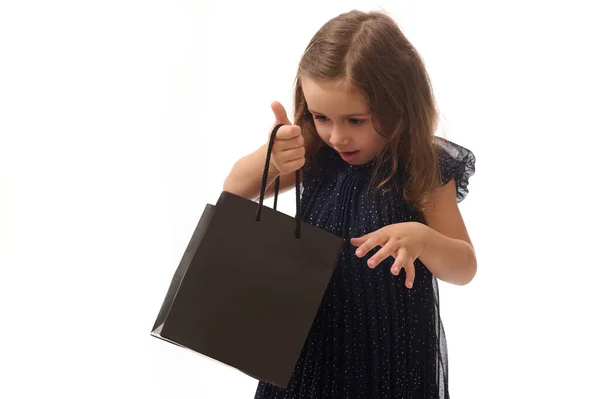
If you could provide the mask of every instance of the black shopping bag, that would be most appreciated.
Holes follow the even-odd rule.
[[[301,221],[300,212],[299,172],[296,172],[296,218],[291,217],[276,210],[278,182],[276,179],[276,190],[273,209],[263,206],[272,147],[279,124],[271,134],[262,183],[259,203],[226,192],[222,193],[215,206],[207,205],[178,266],[152,330],[151,335],[218,361],[257,379],[282,387],[287,386],[332,275],[343,244],[341,238]]]

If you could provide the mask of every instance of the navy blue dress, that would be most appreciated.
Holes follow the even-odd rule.
[[[303,220],[346,239],[346,243],[287,389],[281,389],[263,381],[258,383],[255,399],[322,399],[329,398],[352,399],[374,398],[448,399],[448,366],[445,336],[439,313],[437,280],[419,260],[415,261],[416,275],[412,289],[406,289],[404,268],[397,277],[390,272],[392,258],[385,259],[375,270],[368,267],[365,262],[375,250],[360,260],[354,253],[356,249],[348,240],[377,230],[389,224],[410,221],[423,222],[419,212],[404,201],[401,194],[402,178],[397,179],[396,189],[377,195],[369,183],[372,163],[355,167],[346,163],[330,147],[323,147],[319,152],[316,164],[304,174],[301,205]],[[454,178],[457,185],[457,202],[466,197],[468,181],[474,172],[475,157],[472,152],[450,141],[436,137],[443,185]]]

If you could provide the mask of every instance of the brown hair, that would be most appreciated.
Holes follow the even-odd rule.
[[[301,84],[301,77],[306,76],[320,82],[340,82],[360,91],[367,101],[373,115],[374,130],[387,139],[387,145],[375,162],[373,177],[378,189],[384,188],[402,166],[406,180],[403,195],[405,199],[422,211],[426,203],[426,195],[439,186],[440,176],[436,151],[433,140],[438,117],[435,101],[429,77],[421,57],[391,17],[381,12],[363,12],[354,10],[331,19],[316,33],[309,43],[299,65],[295,83],[294,108],[295,124],[300,126],[309,144],[307,150],[308,166],[312,162],[318,145],[322,143],[316,132],[313,118],[307,107]]]

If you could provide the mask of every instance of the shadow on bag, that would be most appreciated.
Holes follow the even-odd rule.
[[[262,181],[259,203],[223,191],[215,206],[207,205],[177,268],[151,333],[155,337],[188,349],[234,368],[254,378],[285,388],[288,384],[333,272],[343,244],[342,238],[300,221],[300,172],[296,171],[296,218],[291,217],[276,210],[279,178],[275,182],[274,209],[263,206],[271,153],[276,133],[282,125],[277,125],[271,134]]]

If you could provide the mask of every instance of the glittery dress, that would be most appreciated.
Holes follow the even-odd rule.
[[[389,258],[374,269],[367,268],[366,261],[375,250],[360,259],[354,254],[356,248],[350,244],[349,238],[361,236],[393,223],[422,220],[419,212],[402,200],[401,191],[404,178],[397,177],[396,188],[383,194],[376,193],[369,183],[372,163],[354,167],[346,163],[330,147],[323,147],[319,152],[315,166],[305,173],[302,189],[301,212],[304,221],[340,236],[347,240],[291,379],[288,389],[282,389],[259,380],[255,399],[322,399],[329,398],[352,399],[400,398],[407,399],[448,399],[448,366],[445,336],[439,313],[437,280],[418,259],[415,263],[416,275],[412,290],[404,286],[406,276],[404,270],[396,277],[389,271],[394,259]],[[436,137],[443,185],[454,178],[457,186],[457,202],[466,197],[468,181],[475,171],[475,157],[471,151],[447,140]],[[397,176],[403,176],[400,170]]]

